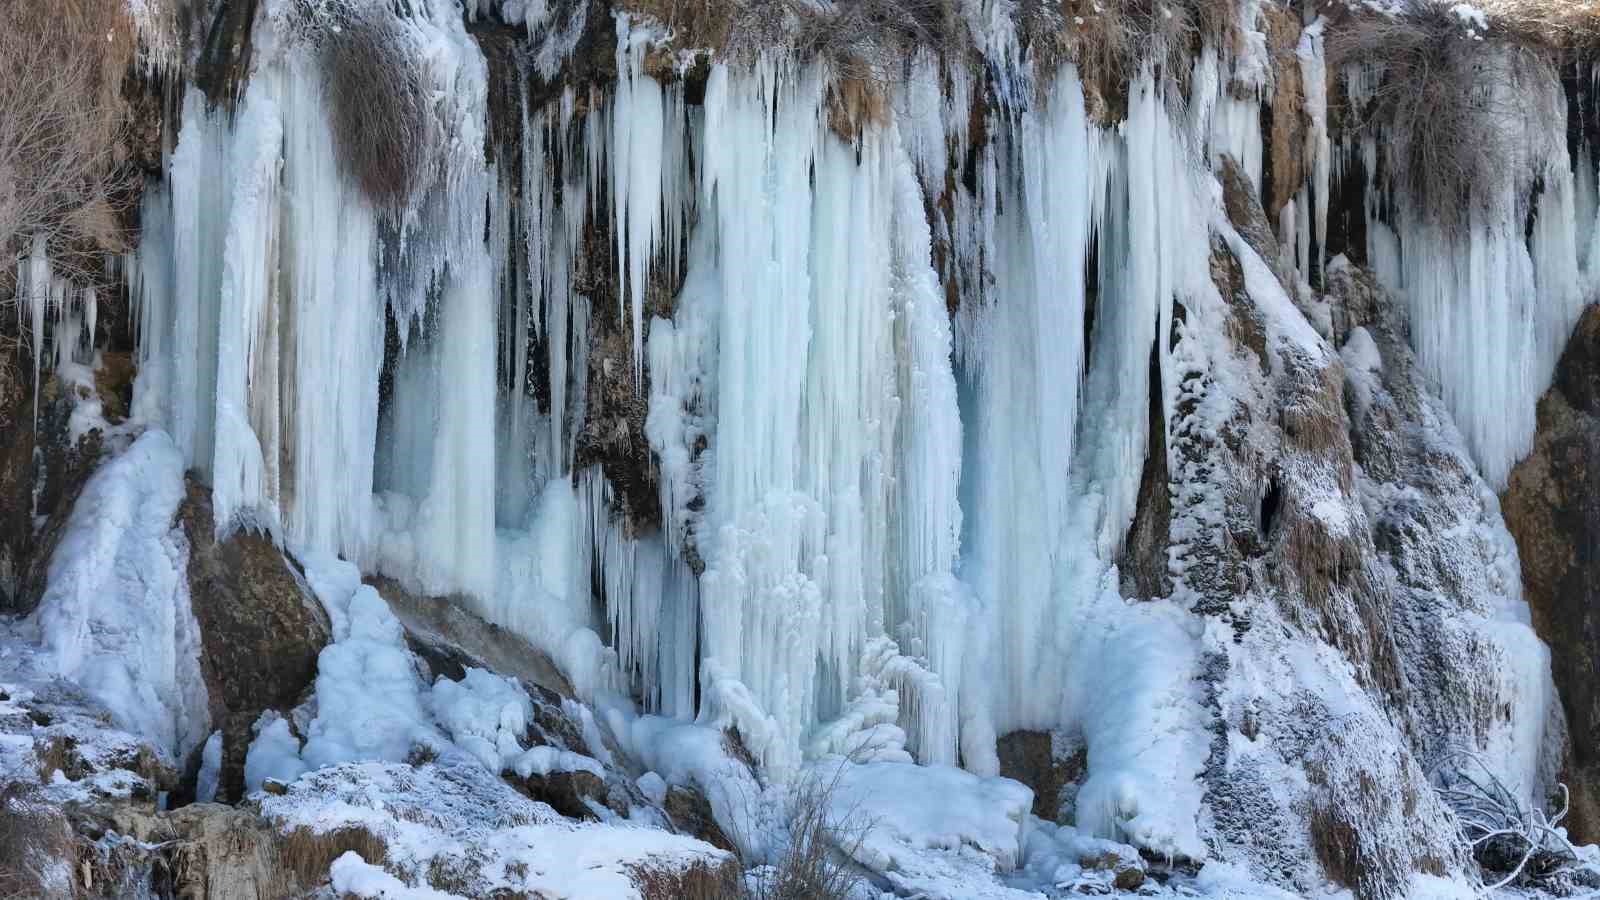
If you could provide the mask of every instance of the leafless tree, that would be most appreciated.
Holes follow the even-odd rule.
[[[1459,751],[1446,754],[1435,765],[1430,777],[1442,799],[1457,813],[1463,840],[1485,871],[1498,879],[1485,887],[1489,891],[1497,890],[1524,878],[1544,877],[1579,863],[1579,854],[1560,828],[1569,808],[1566,786],[1561,785],[1562,807],[1553,815],[1547,815],[1542,809],[1522,802],[1475,753]]]

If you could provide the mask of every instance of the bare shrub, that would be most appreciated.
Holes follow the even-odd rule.
[[[788,840],[776,859],[754,869],[747,878],[745,894],[747,900],[848,900],[865,881],[863,870],[853,862],[874,823],[868,821],[854,809],[839,812],[835,799],[846,763],[840,763],[831,776],[805,775],[789,789],[786,808]]]
[[[427,75],[422,66],[422,56],[389,3],[343,2],[305,5],[308,34],[316,45],[336,146],[344,170],[376,205],[391,210],[403,209],[425,181],[436,158],[437,127],[430,105]]]
[[[1484,872],[1500,877],[1495,883],[1484,886],[1492,892],[1519,881],[1534,882],[1549,879],[1580,864],[1578,852],[1559,828],[1570,807],[1566,787],[1561,784],[1562,808],[1551,817],[1538,807],[1524,805],[1476,754],[1460,751],[1446,754],[1436,765],[1430,777],[1440,796],[1459,818],[1462,839]]]
[[[43,236],[58,269],[89,283],[102,277],[98,266],[84,260],[92,251],[122,244],[118,200],[129,179],[118,163],[126,124],[120,93],[122,79],[134,59],[134,39],[124,4],[117,0],[61,0],[55,3],[0,3],[0,267],[7,267],[35,236]]]

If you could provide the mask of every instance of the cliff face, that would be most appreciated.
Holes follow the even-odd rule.
[[[132,5],[140,68],[126,82],[132,161],[151,170],[138,195],[138,244],[113,270],[132,314],[106,320],[47,251],[29,252],[16,289],[43,372],[35,421],[30,357],[0,373],[0,590],[18,710],[0,706],[0,724],[44,748],[50,710],[95,707],[168,768],[82,764],[52,787],[48,758],[24,767],[83,837],[177,829],[194,849],[223,832],[260,864],[251,879],[360,893],[385,878],[471,896],[577,888],[540,879],[561,842],[626,823],[667,830],[598,863],[594,891],[731,891],[734,866],[779,879],[810,840],[841,850],[842,872],[905,896],[1022,896],[1107,888],[1260,896],[1347,888],[1367,900],[1514,882],[1557,894],[1590,878],[1596,817],[1593,596],[1600,319],[1593,310],[1600,126],[1578,25],[1512,3],[1454,10],[1428,1],[1307,8],[1264,0],[1146,5],[848,0],[820,3],[262,1]],[[112,772],[240,813],[158,813],[141,796],[96,793]],[[1485,801],[1532,823],[1561,807],[1571,797],[1565,828],[1475,842]],[[859,836],[811,811],[821,783],[877,820]],[[137,881],[172,862],[119,863]],[[395,823],[426,818],[429,842]]]
[[[1596,455],[1600,450],[1600,311],[1591,307],[1575,330],[1558,367],[1553,386],[1540,402],[1538,434],[1533,452],[1515,469],[1503,500],[1508,525],[1520,548],[1524,585],[1535,628],[1551,649],[1553,673],[1572,736],[1564,776],[1575,789],[1574,833],[1591,840],[1600,826],[1600,802],[1595,793],[1593,741],[1597,721],[1594,695],[1596,580],[1596,529],[1600,514],[1596,507]]]

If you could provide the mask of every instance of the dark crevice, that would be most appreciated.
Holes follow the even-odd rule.
[[[1281,487],[1277,478],[1273,477],[1269,483],[1260,505],[1260,532],[1264,539],[1270,537],[1281,503]]]

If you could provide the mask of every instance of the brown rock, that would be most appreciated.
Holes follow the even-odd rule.
[[[1055,733],[1034,731],[1014,731],[999,738],[997,745],[1001,775],[1023,783],[1034,790],[1032,813],[1045,821],[1062,822],[1062,807],[1063,789],[1070,789],[1072,793],[1087,773],[1087,749],[1081,740]]]
[[[675,785],[668,788],[663,806],[669,819],[679,831],[700,839],[720,849],[734,851],[736,847],[716,822],[708,800],[701,792],[689,787]]]
[[[1229,219],[1240,235],[1273,270],[1287,290],[1293,288],[1293,274],[1283,270],[1279,257],[1279,244],[1275,233],[1260,202],[1257,188],[1231,157],[1224,156],[1220,173],[1225,209]]]
[[[318,655],[330,639],[331,628],[326,615],[281,551],[266,536],[241,530],[217,542],[209,491],[192,481],[177,517],[191,546],[188,571],[192,607],[201,630],[201,664],[210,700],[212,718],[224,731],[222,768],[219,775],[217,800],[232,801],[242,797],[244,755],[250,736],[249,726],[264,710],[292,708],[315,677]]]
[[[1552,650],[1552,671],[1567,719],[1570,737],[1570,754],[1563,777],[1572,793],[1572,812],[1567,824],[1575,841],[1586,843],[1600,838],[1600,676],[1600,534],[1600,306],[1591,306],[1578,324],[1558,367],[1554,384],[1539,404],[1534,450],[1513,470],[1501,503],[1505,520],[1518,545],[1524,587],[1535,629]]]
[[[1113,885],[1116,889],[1128,891],[1136,890],[1143,885],[1146,875],[1142,861],[1137,858],[1127,859],[1112,851],[1106,851],[1094,856],[1081,858],[1078,863],[1086,869],[1114,872]]]
[[[77,401],[53,375],[41,373],[35,412],[31,364],[25,358],[0,356],[0,611],[26,616],[42,598],[51,556],[80,491],[100,461],[104,450],[101,432],[91,431],[75,444],[70,440],[69,421]],[[113,414],[118,400],[102,394],[102,408]],[[109,394],[120,396],[120,386],[112,384],[108,374],[103,385]],[[45,519],[43,529],[35,528],[35,515]]]
[[[513,779],[513,784],[530,797],[546,803],[563,816],[578,819],[593,819],[597,817],[589,802],[602,806],[606,804],[608,792],[604,780],[589,771],[554,772],[543,776],[535,775],[519,780]]]
[[[148,804],[108,803],[66,807],[65,813],[80,845],[72,855],[82,862],[74,871],[78,896],[120,897],[138,895],[167,896],[189,900],[275,900],[301,894],[293,874],[284,868],[285,850],[283,837],[258,815],[245,810],[212,803],[195,803],[173,811],[157,811]],[[101,836],[114,833],[133,840],[95,843]]]
[[[1264,111],[1268,135],[1262,185],[1265,209],[1270,221],[1275,221],[1279,213],[1301,188],[1306,176],[1305,139],[1307,123],[1304,107],[1304,92],[1298,60],[1295,53],[1302,29],[1298,13],[1282,4],[1263,4],[1261,8],[1263,24],[1273,68],[1273,92]]]

